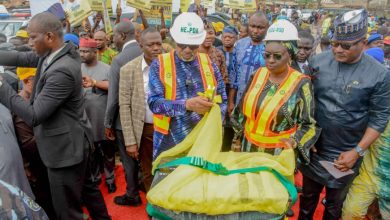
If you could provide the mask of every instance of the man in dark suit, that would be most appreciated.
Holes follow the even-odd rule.
[[[62,24],[55,16],[45,11],[33,17],[29,23],[28,30],[30,38],[29,43],[34,52],[0,52],[0,65],[28,67],[37,67],[37,73],[30,101],[26,101],[13,90],[7,83],[0,79],[0,102],[21,118],[29,125],[33,127],[39,153],[43,162],[47,168],[53,205],[58,219],[83,219],[82,200],[87,206],[93,219],[109,219],[106,207],[100,191],[96,184],[91,183],[88,178],[84,178],[88,165],[88,156],[90,147],[93,142],[89,123],[85,113],[82,84],[81,65],[79,54],[73,44],[63,44]]]
[[[291,67],[300,72],[307,75],[311,75],[312,74],[312,70],[310,69],[308,64],[308,60],[311,55],[314,48],[313,49],[315,39],[314,38],[309,31],[303,30],[302,30],[298,32],[298,34],[299,40],[297,44],[298,48],[298,51],[294,59],[291,64]]]
[[[113,34],[113,41],[117,48],[121,51],[114,59],[111,65],[109,79],[109,85],[107,106],[104,124],[106,128],[106,137],[111,140],[116,139],[125,174],[127,185],[125,195],[114,197],[114,202],[119,205],[136,206],[140,205],[141,201],[137,187],[138,183],[138,166],[137,161],[128,154],[125,146],[119,114],[119,84],[120,68],[130,61],[142,54],[141,49],[135,39],[135,30],[134,25],[130,22],[121,22],[114,27]]]

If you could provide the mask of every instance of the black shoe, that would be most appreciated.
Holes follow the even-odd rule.
[[[138,206],[142,204],[142,202],[139,196],[132,198],[125,194],[125,195],[120,196],[116,196],[114,199],[114,203],[118,205],[127,206]]]
[[[290,209],[286,212],[286,216],[289,217],[293,217],[294,215],[294,211],[293,213],[292,209]]]
[[[117,189],[115,182],[110,184],[107,183],[108,193],[111,194],[109,193],[114,193]]]

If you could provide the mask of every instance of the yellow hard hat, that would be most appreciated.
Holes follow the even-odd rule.
[[[27,31],[23,30],[20,30],[16,32],[16,37],[27,38],[29,38]]]
[[[224,28],[224,24],[221,22],[214,22],[212,23],[216,32],[222,32]]]
[[[36,72],[36,68],[29,68],[17,67],[16,73],[20,80],[24,80],[32,76],[35,76]]]

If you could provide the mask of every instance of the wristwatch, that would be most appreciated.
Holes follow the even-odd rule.
[[[358,153],[360,157],[363,157],[365,155],[366,151],[367,150],[363,150],[360,146],[357,146],[354,148],[357,153]]]

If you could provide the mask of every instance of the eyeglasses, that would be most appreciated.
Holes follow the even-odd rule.
[[[191,45],[181,44],[177,44],[178,47],[184,50],[184,49],[188,47],[189,49],[193,50],[198,49],[199,46],[197,45]]]
[[[362,41],[364,39],[361,39],[357,41],[352,43],[343,43],[332,41],[330,42],[332,47],[337,48],[340,46],[341,46],[341,48],[345,50],[349,50],[351,47],[356,45]]]
[[[272,56],[275,60],[279,61],[281,60],[283,55],[282,54],[272,53],[268,53],[267,52],[263,53],[263,55],[264,59],[269,60]]]

